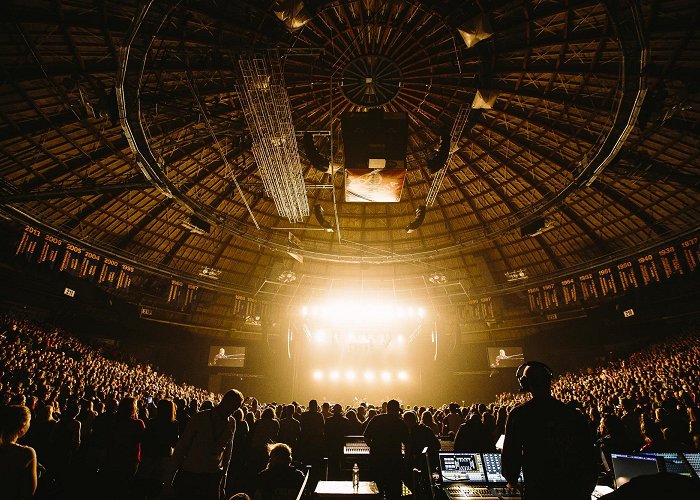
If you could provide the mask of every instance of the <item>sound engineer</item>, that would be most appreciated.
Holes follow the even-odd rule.
[[[521,468],[525,479],[524,484],[523,499],[552,500],[566,498],[570,500],[588,500],[595,486],[597,477],[597,465],[593,444],[585,417],[575,409],[552,397],[550,388],[553,375],[551,369],[542,363],[532,361],[521,365],[516,372],[522,392],[532,393],[532,399],[514,408],[509,415],[506,424],[505,439],[501,458],[503,474],[511,486],[516,487]]]

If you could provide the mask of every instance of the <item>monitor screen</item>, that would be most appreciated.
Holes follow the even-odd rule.
[[[680,453],[666,452],[660,452],[648,453],[644,452],[639,454],[650,456],[658,457],[662,459],[666,472],[683,475],[689,477],[693,477],[693,472],[689,464],[685,461]]]
[[[630,455],[611,453],[613,469],[615,478],[615,487],[618,488],[635,477],[643,475],[656,474],[659,470],[658,463],[656,457],[636,455]]]
[[[696,476],[700,476],[700,453],[682,453],[687,461],[696,474]]]
[[[479,453],[448,453],[440,452],[439,457],[441,478],[443,483],[462,482],[475,482],[486,483],[486,478],[480,455]]]
[[[209,351],[208,366],[213,367],[244,367],[245,361],[245,347],[237,346],[220,346],[210,346]]]
[[[516,368],[524,362],[523,347],[488,347],[488,354],[489,366],[492,368]]]

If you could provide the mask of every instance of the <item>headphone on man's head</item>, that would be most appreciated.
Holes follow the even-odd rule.
[[[540,367],[544,369],[549,377],[550,381],[551,381],[554,375],[552,369],[547,365],[541,362],[537,361],[529,361],[520,365],[517,369],[516,373],[516,377],[519,383],[520,388],[520,392],[528,392],[530,389],[528,380],[524,373],[527,367]]]

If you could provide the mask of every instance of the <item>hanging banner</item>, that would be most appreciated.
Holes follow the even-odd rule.
[[[495,316],[491,297],[485,297],[480,299],[481,313],[482,319],[489,321],[495,321]]]
[[[658,252],[659,257],[665,278],[668,279],[675,275],[682,275],[683,272],[678,254],[675,246],[670,246],[663,249]]]
[[[638,283],[635,271],[633,265],[631,261],[627,261],[616,265],[618,273],[619,280],[621,284],[623,291],[627,291],[631,288],[638,288]]]
[[[659,277],[657,269],[656,264],[653,259],[653,254],[648,255],[637,259],[644,285],[648,285],[653,282],[659,283]]]
[[[531,312],[538,311],[542,311],[543,309],[542,297],[541,295],[540,288],[532,288],[527,290],[528,294],[530,307]]]
[[[700,237],[695,237],[682,242],[681,244],[687,265],[690,272],[695,271],[700,263]]]
[[[169,304],[173,304],[178,305],[180,300],[181,294],[182,292],[183,282],[175,280],[172,280],[170,286],[167,302]]]
[[[79,276],[85,278],[94,279],[97,275],[97,270],[99,266],[101,260],[100,256],[96,254],[91,252],[85,251],[84,253],[82,262],[80,268]]]
[[[576,284],[574,279],[570,278],[561,282],[562,291],[565,305],[569,305],[577,302],[578,298]]]
[[[53,269],[57,260],[58,255],[62,247],[63,243],[60,239],[46,233],[41,251],[37,260],[38,263],[48,262],[52,270]]]
[[[592,273],[589,273],[585,275],[579,276],[579,282],[581,289],[582,295],[582,299],[586,301],[599,298],[598,291],[596,286],[596,282]]]
[[[80,268],[80,264],[83,251],[82,249],[72,244],[67,243],[63,258],[61,264],[59,268],[60,271],[66,271],[70,273],[77,274]]]
[[[187,286],[183,308],[186,308],[191,305],[195,301],[197,292],[199,287],[193,284],[188,284]]]
[[[470,320],[478,320],[482,319],[481,316],[481,308],[479,299],[472,299],[467,302],[468,316]]]
[[[559,303],[558,292],[556,287],[554,283],[553,283],[542,286],[542,292],[543,304],[546,310],[547,309],[555,308],[559,307]]]
[[[612,270],[609,267],[604,269],[598,270],[598,278],[601,292],[604,298],[611,295],[617,294],[617,288]]]
[[[98,281],[99,284],[106,284],[110,286],[115,286],[117,282],[119,270],[119,264],[116,260],[110,259],[105,257],[99,276]]]
[[[24,232],[16,250],[16,255],[25,255],[29,259],[33,256],[41,239],[41,232],[37,229],[31,226],[27,225],[24,230]]]
[[[116,289],[128,289],[131,284],[132,275],[135,269],[131,266],[126,265],[122,265],[121,270],[120,268]]]

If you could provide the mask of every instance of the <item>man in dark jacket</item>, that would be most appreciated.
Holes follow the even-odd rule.
[[[525,479],[523,499],[552,500],[564,498],[572,500],[588,500],[595,486],[597,477],[597,465],[595,451],[586,419],[580,412],[552,397],[550,389],[552,375],[551,370],[542,363],[531,362],[524,365],[520,381],[522,390],[532,393],[532,400],[514,408],[509,415],[506,424],[505,439],[502,454],[502,471],[511,486],[516,486],[521,468]]]

